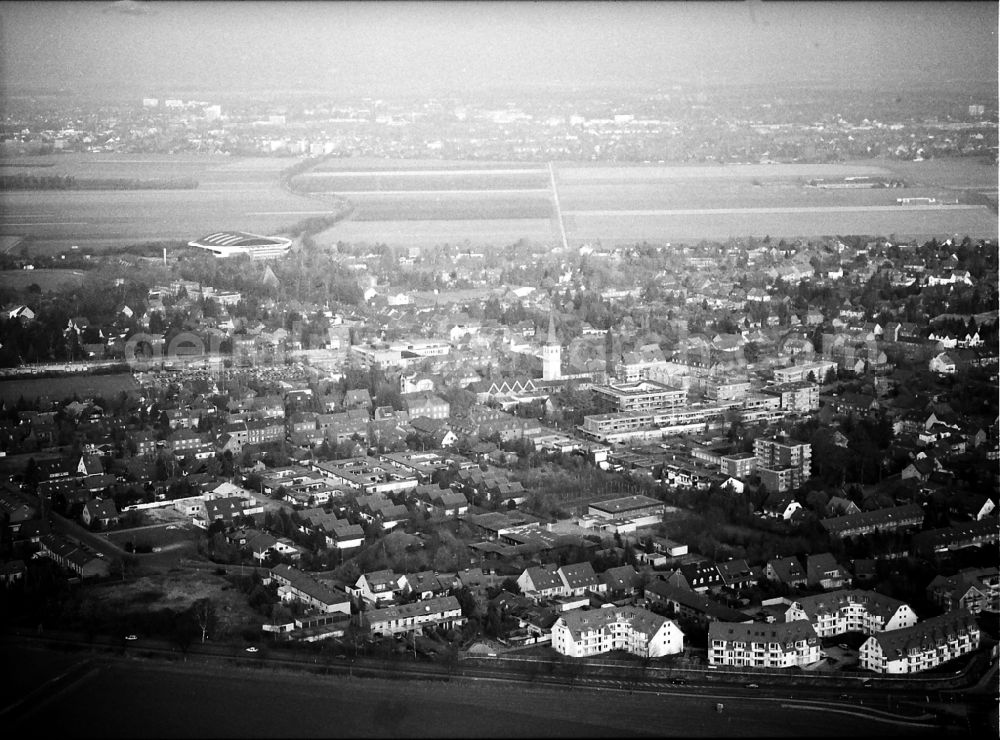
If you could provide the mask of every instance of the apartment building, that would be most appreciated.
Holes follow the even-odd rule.
[[[774,368],[773,373],[775,382],[779,384],[801,381],[809,381],[819,383],[824,383],[828,373],[832,370],[836,371],[837,362],[824,360],[810,363],[805,363],[783,368]]]
[[[796,488],[811,476],[811,444],[798,442],[785,437],[762,437],[754,440],[754,453],[757,459],[757,470],[764,485],[772,492],[782,492]]]
[[[552,626],[552,647],[559,653],[572,657],[584,657],[601,654],[614,650],[624,650],[645,658],[653,658],[683,652],[683,633],[672,620],[638,607],[609,607],[590,610],[572,610],[561,615]]]
[[[762,393],[779,398],[780,408],[789,413],[802,413],[820,409],[820,402],[819,385],[805,380],[775,385],[762,389]]]
[[[848,589],[809,596],[800,597],[790,605],[785,614],[785,622],[808,620],[819,637],[827,637],[852,632],[862,632],[869,635],[881,632],[908,628],[917,623],[919,619],[908,604],[876,592],[854,589]]]
[[[859,663],[862,668],[883,674],[907,674],[925,671],[973,651],[979,647],[980,631],[974,615],[967,610],[957,610],[925,620],[908,628],[874,634],[862,645],[859,654]]]
[[[809,622],[801,620],[796,622],[778,623],[740,623],[713,621],[708,624],[708,664],[738,667],[774,668],[786,668],[813,664],[821,659],[820,640]]]

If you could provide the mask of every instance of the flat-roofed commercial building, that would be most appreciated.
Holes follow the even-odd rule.
[[[596,385],[592,389],[602,407],[616,412],[631,411],[652,411],[683,408],[686,403],[688,392],[655,381],[647,380],[640,380],[630,383],[616,383],[605,385]]]
[[[665,503],[643,495],[635,495],[591,503],[588,508],[588,514],[606,519],[652,519],[656,521],[661,520],[665,512]]]

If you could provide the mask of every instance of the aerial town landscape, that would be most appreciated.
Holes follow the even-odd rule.
[[[60,731],[72,736],[685,736],[966,735],[998,732],[1000,427],[996,48],[989,77],[972,86],[856,87],[814,83],[704,81],[422,90],[237,92],[145,80],[133,94],[4,79],[0,153],[0,589],[3,659],[23,675],[0,704],[0,724],[18,737]],[[168,20],[184,3],[74,3],[111,27]],[[51,13],[15,2],[0,10],[9,28]],[[996,5],[972,3],[966,20],[997,23]]]

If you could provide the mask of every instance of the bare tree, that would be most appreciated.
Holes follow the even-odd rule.
[[[196,601],[192,608],[192,611],[196,621],[201,630],[201,641],[203,644],[206,640],[208,631],[214,623],[215,613],[214,603],[208,598],[204,598]]]

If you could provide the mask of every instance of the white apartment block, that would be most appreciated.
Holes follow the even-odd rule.
[[[808,363],[782,368],[775,368],[773,371],[775,383],[781,384],[806,380],[823,384],[830,369],[836,370],[838,364],[834,361],[817,361],[819,362]]]
[[[736,667],[785,668],[813,664],[821,659],[820,641],[811,624],[806,621],[779,623],[731,623],[715,621],[709,623],[708,643],[709,647],[708,659],[710,664]]]
[[[909,628],[874,634],[862,645],[859,654],[860,667],[879,673],[894,674],[916,673],[933,668],[977,649],[980,642],[980,631],[973,614],[966,610],[958,610],[927,619]]]
[[[552,646],[559,653],[572,657],[585,657],[604,653],[614,650],[626,650],[636,655],[652,658],[683,652],[683,634],[674,621],[637,607],[609,607],[590,610],[574,610],[564,613],[552,626]]]
[[[785,615],[786,624],[806,619],[813,627],[817,635],[822,638],[852,632],[860,632],[871,635],[881,632],[909,628],[919,621],[909,604],[872,591],[844,589],[800,598],[791,604]]]

